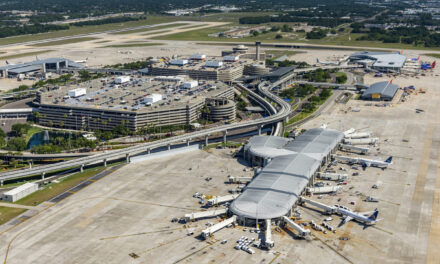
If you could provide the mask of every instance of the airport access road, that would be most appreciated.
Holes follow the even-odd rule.
[[[252,127],[257,127],[260,132],[264,125],[277,123],[281,121],[285,121],[291,110],[291,105],[271,92],[273,86],[267,83],[261,83],[259,90],[262,94],[261,96],[254,92],[239,84],[236,85],[246,91],[248,95],[260,104],[264,108],[271,114],[266,117],[254,120],[243,122],[224,125],[173,137],[151,142],[141,144],[124,149],[108,151],[108,152],[52,164],[19,170],[2,173],[0,175],[0,181],[11,180],[26,177],[40,175],[44,178],[45,174],[50,172],[67,169],[75,167],[83,167],[88,164],[105,163],[110,160],[119,159],[125,156],[129,163],[130,156],[145,152],[148,153],[153,149],[166,146],[171,147],[171,145],[178,144],[185,142],[189,143],[192,139],[205,137],[206,143],[209,136],[218,133],[224,133],[225,137],[228,131]],[[273,102],[279,107],[278,111],[265,97]],[[280,125],[278,124],[275,132],[278,134],[280,130]]]

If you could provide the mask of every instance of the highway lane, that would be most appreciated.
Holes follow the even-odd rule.
[[[290,113],[291,107],[288,103],[269,91],[273,86],[261,84],[259,90],[262,95],[276,103],[281,108],[277,111],[272,104],[256,93],[239,84],[237,84],[241,89],[246,90],[249,96],[258,102],[272,114],[267,117],[244,122],[225,125],[191,133],[168,138],[153,142],[145,143],[123,149],[110,151],[106,153],[102,153],[90,156],[68,161],[15,171],[6,172],[0,174],[1,181],[14,179],[47,173],[52,171],[65,169],[83,165],[101,162],[108,160],[120,158],[124,156],[129,157],[136,154],[149,151],[156,148],[178,144],[184,142],[188,142],[195,138],[200,138],[215,134],[243,128],[256,127],[261,127],[264,125],[276,123],[285,120]],[[280,127],[278,123],[275,133],[279,133]]]

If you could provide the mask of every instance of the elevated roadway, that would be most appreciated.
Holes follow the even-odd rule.
[[[75,167],[79,167],[83,169],[85,165],[90,164],[102,163],[106,164],[108,160],[119,159],[125,157],[130,162],[130,156],[142,153],[150,153],[152,149],[163,147],[171,148],[171,145],[186,142],[188,145],[192,139],[205,137],[206,145],[208,142],[208,137],[213,134],[219,133],[223,133],[224,140],[226,140],[227,132],[233,130],[252,127],[257,127],[259,131],[266,125],[277,123],[276,134],[280,133],[280,125],[278,122],[286,120],[291,110],[291,106],[286,102],[271,92],[269,91],[274,87],[268,84],[261,83],[258,89],[262,96],[239,84],[235,84],[240,88],[246,91],[251,98],[259,103],[262,107],[268,111],[270,115],[264,118],[237,123],[229,124],[187,134],[164,139],[158,141],[145,143],[130,147],[118,150],[114,150],[90,156],[47,165],[2,173],[0,175],[0,181],[11,180],[26,177],[40,175],[43,179],[46,173],[54,171],[67,169]],[[269,99],[277,105],[277,109],[268,101],[265,98]]]

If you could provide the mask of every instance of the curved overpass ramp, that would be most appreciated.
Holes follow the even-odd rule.
[[[74,167],[82,167],[88,164],[93,164],[101,162],[106,162],[107,160],[118,159],[126,157],[128,162],[131,155],[148,152],[152,149],[190,141],[195,138],[207,137],[212,134],[219,133],[227,134],[227,131],[252,127],[259,127],[260,130],[262,126],[279,122],[284,120],[290,114],[291,108],[289,104],[274,94],[269,91],[273,86],[261,83],[259,87],[259,91],[261,96],[241,85],[237,84],[240,88],[246,91],[250,97],[260,103],[271,115],[267,117],[244,122],[225,125],[191,133],[177,136],[153,142],[145,143],[127,148],[98,154],[58,163],[15,171],[6,172],[0,174],[0,181],[11,180],[26,177],[40,175],[44,178],[45,173],[53,171],[66,169]],[[273,106],[271,102],[267,101],[263,96],[271,100],[277,105],[278,109]],[[276,129],[279,130],[279,124]]]

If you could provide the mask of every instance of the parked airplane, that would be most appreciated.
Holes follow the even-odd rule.
[[[334,156],[336,160],[343,161],[354,164],[361,164],[364,169],[371,166],[385,169],[386,168],[390,165],[392,164],[392,156],[391,156],[387,159],[384,161],[375,160],[360,158],[354,158],[342,156]]]
[[[88,59],[87,57],[85,60],[83,60],[73,61],[76,63],[87,63]]]
[[[338,62],[333,62],[321,61],[318,59],[317,58],[317,62],[318,64],[327,65],[335,65],[337,66],[341,64]]]
[[[419,61],[420,60],[420,56],[416,57],[418,58],[413,58],[410,60],[415,61]]]
[[[423,70],[434,69],[436,65],[436,61],[432,62],[431,64],[427,63],[422,63],[421,68]]]
[[[376,208],[374,211],[368,212],[355,212],[342,208],[338,207],[337,210],[339,213],[343,215],[343,220],[340,225],[341,226],[346,223],[352,220],[354,220],[363,223],[367,225],[374,225],[374,224],[383,219],[377,219],[379,211]]]

